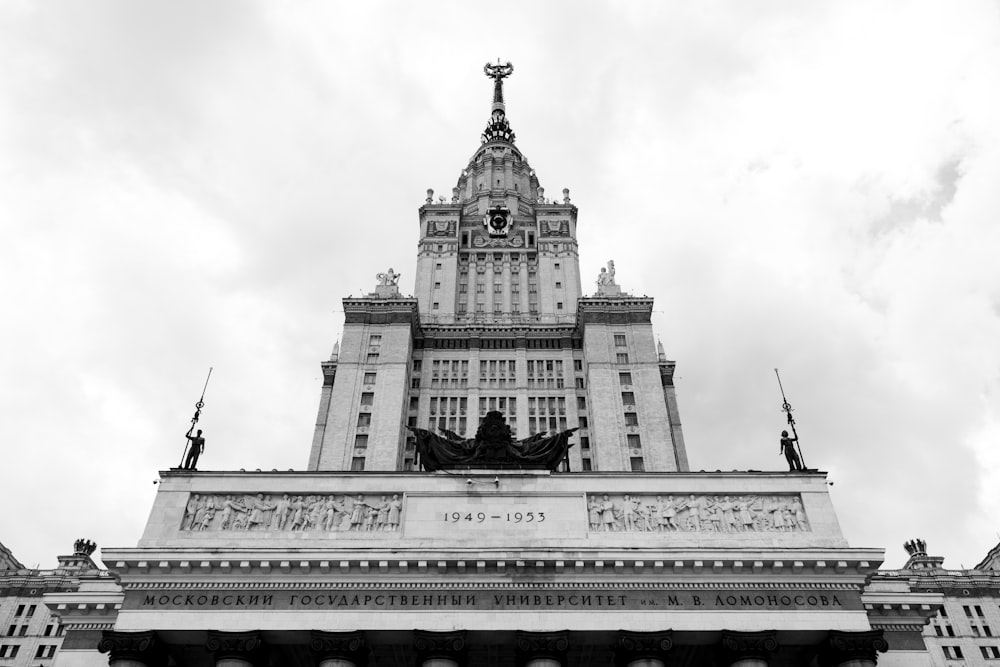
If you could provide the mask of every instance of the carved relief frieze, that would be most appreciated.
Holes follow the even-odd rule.
[[[429,220],[427,227],[427,236],[454,236],[456,220]]]
[[[378,496],[276,494],[272,493],[244,494],[194,494],[189,497],[181,527],[181,531],[235,531],[276,533],[289,532],[327,532],[390,533],[398,531],[402,520],[403,506],[400,493],[389,493]]]
[[[567,220],[544,220],[540,222],[539,229],[542,236],[566,236],[570,233],[568,228],[569,224]]]
[[[811,530],[799,495],[767,495],[643,494],[588,494],[588,523],[590,532],[694,532],[717,533],[799,532]]]
[[[524,245],[524,239],[519,236],[512,236],[508,238],[488,238],[482,235],[476,235],[473,239],[473,245],[480,248],[487,247],[513,247],[518,248]]]

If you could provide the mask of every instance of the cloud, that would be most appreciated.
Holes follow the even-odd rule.
[[[830,470],[842,526],[854,546],[889,546],[889,563],[902,563],[899,542],[920,535],[952,563],[972,564],[990,547],[1000,500],[989,480],[996,471],[998,352],[997,175],[1000,160],[997,8],[988,2],[694,5],[515,3],[503,9],[511,30],[469,29],[496,23],[496,10],[462,3],[367,4],[160,3],[10,4],[0,24],[0,226],[16,242],[0,245],[0,282],[11,325],[0,331],[0,401],[17,449],[0,475],[3,501],[38,503],[4,538],[22,561],[48,563],[77,536],[126,547],[138,540],[159,470],[174,464],[209,365],[215,368],[206,399],[207,466],[220,469],[305,467],[321,382],[319,369],[342,325],[339,298],[371,288],[375,273],[392,264],[412,285],[418,208],[428,187],[447,194],[476,146],[488,113],[490,89],[480,66],[498,56],[516,65],[507,89],[508,112],[520,144],[550,195],[569,187],[580,210],[581,271],[586,286],[610,257],[625,288],[656,297],[655,327],[678,366],[679,402],[693,468],[780,469],[776,436],[784,424],[773,369],[779,366],[800,426],[807,463]]]

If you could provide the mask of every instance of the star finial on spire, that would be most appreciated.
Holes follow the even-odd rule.
[[[487,63],[484,67],[484,73],[490,78],[494,79],[494,93],[492,105],[491,118],[482,137],[482,142],[499,141],[514,142],[515,136],[505,117],[505,108],[502,83],[503,79],[511,75],[513,71],[513,66],[509,61],[502,65],[498,57],[497,65]]]
[[[484,72],[488,77],[493,78],[495,82],[493,103],[492,110],[504,110],[504,105],[502,85],[502,80],[512,74],[513,70],[513,66],[509,61],[505,64],[501,64],[499,57],[496,65],[489,63],[484,66]]]

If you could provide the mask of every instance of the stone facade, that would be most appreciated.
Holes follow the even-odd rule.
[[[657,350],[651,323],[653,299],[632,297],[615,282],[613,261],[599,276],[596,292],[580,277],[577,212],[567,189],[551,200],[512,136],[502,103],[493,112],[489,131],[464,168],[450,197],[435,198],[432,189],[420,209],[417,269],[413,279],[415,298],[380,286],[366,297],[345,299],[345,326],[338,353],[323,365],[325,379],[309,465],[312,470],[411,470],[419,465],[404,425],[429,429],[446,428],[463,436],[471,435],[488,410],[504,412],[517,437],[579,428],[566,465],[572,471],[685,471],[687,463],[673,379],[673,363]]]

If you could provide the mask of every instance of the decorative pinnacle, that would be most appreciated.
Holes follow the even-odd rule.
[[[509,123],[506,119],[502,83],[503,79],[511,75],[513,71],[512,63],[501,64],[498,58],[498,64],[487,63],[484,67],[484,73],[495,81],[491,117],[481,138],[482,143],[487,143],[493,141],[501,141],[513,144],[516,136],[510,128]]]
[[[503,96],[502,80],[512,74],[513,70],[513,66],[509,61],[505,64],[501,64],[499,58],[497,64],[486,63],[484,67],[484,72],[488,77],[493,78],[495,82],[493,103],[491,111],[505,111]]]

